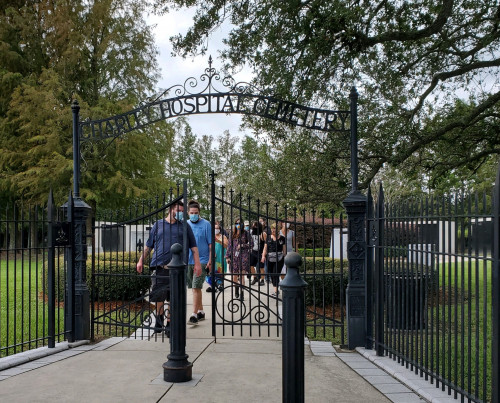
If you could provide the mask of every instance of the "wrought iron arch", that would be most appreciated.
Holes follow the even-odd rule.
[[[131,111],[101,119],[79,121],[80,108],[76,100],[72,103],[73,124],[74,194],[79,198],[80,174],[80,144],[118,138],[129,132],[143,128],[160,121],[181,116],[218,113],[251,115],[282,122],[293,126],[325,132],[351,133],[351,158],[352,190],[357,192],[357,92],[353,86],[350,96],[351,100],[350,110],[332,110],[307,106],[277,98],[246,82],[237,82],[231,77],[222,77],[220,72],[212,66],[212,57],[210,56],[208,66],[199,78],[190,77],[181,84],[174,85]]]

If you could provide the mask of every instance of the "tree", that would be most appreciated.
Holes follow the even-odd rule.
[[[157,55],[151,30],[144,22],[145,3],[137,0],[88,0],[80,2],[62,1],[10,1],[0,13],[0,85],[3,91],[0,95],[0,190],[13,199],[22,199],[34,202],[45,202],[50,187],[54,188],[56,200],[64,200],[72,182],[72,157],[71,101],[76,98],[80,102],[82,119],[98,119],[130,110],[152,92],[158,76]],[[172,143],[173,131],[170,124],[164,122],[107,142],[82,146],[82,196],[88,203],[105,207],[118,207],[128,200],[162,190],[169,185],[164,174],[164,162]]]
[[[174,50],[181,56],[206,52],[206,38],[222,24],[231,24],[221,56],[228,71],[234,71],[244,65],[252,66],[255,74],[254,84],[286,99],[330,107],[345,108],[350,85],[357,84],[360,95],[360,154],[362,186],[366,187],[385,164],[394,168],[423,169],[426,175],[442,175],[446,173],[473,171],[499,154],[499,120],[498,107],[500,99],[498,84],[500,60],[497,49],[500,43],[500,8],[496,2],[460,0],[422,0],[410,2],[356,0],[352,2],[313,0],[302,1],[256,0],[237,1],[175,0],[157,0],[158,7],[197,7],[193,23],[187,33],[173,38]],[[343,140],[332,136],[329,150],[339,150]],[[415,155],[430,157],[433,163],[421,165],[422,160]],[[272,136],[279,136],[279,125],[269,129]],[[253,119],[251,125],[259,127],[259,119]],[[454,152],[460,146],[460,153]]]

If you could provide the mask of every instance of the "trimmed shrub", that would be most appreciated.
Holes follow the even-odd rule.
[[[90,293],[94,292],[94,294],[102,301],[123,300],[128,301],[136,298],[149,289],[151,283],[151,279],[149,275],[138,275],[136,271],[136,261],[107,261],[99,260],[99,256],[95,263],[95,272],[103,275],[96,275],[94,284],[92,284],[92,259],[87,259],[87,269],[86,278]],[[55,272],[56,280],[56,301],[64,301],[65,293],[65,278],[64,258],[61,254],[56,262]],[[46,269],[41,279],[46,293],[47,292],[48,276],[48,272]],[[47,261],[45,263],[47,268]]]
[[[337,259],[318,257],[305,257],[305,273],[302,273],[302,277],[308,284],[305,293],[305,299],[306,305],[311,305],[315,304],[319,306],[323,306],[323,302],[326,306],[331,305],[332,301],[339,304],[341,298],[340,294],[345,292],[348,282],[348,262],[344,259],[343,271],[342,276],[340,270],[341,264],[341,260]],[[343,298],[345,301],[345,294]]]
[[[305,249],[299,249],[297,252],[303,256],[308,257],[314,257],[312,256],[319,257],[329,257],[330,252],[330,248],[317,248],[315,249],[309,248]]]

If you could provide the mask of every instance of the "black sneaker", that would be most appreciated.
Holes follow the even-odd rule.
[[[259,280],[255,277],[254,277],[251,283],[251,285],[255,285],[258,281]]]
[[[210,286],[206,288],[206,292],[212,292],[213,291],[212,286],[211,288]]]
[[[197,316],[198,321],[205,320],[205,313],[203,312],[199,312],[198,311]]]
[[[262,281],[261,279],[259,285],[262,286],[266,285],[265,284],[265,282],[263,278]]]
[[[198,318],[192,315],[191,315],[189,319],[188,324],[194,325],[198,324]]]

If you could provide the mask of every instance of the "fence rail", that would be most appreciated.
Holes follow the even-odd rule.
[[[45,207],[39,206],[23,206],[13,205],[4,207],[1,211],[0,222],[0,357],[2,357],[49,344],[48,273],[48,259],[49,247],[47,238],[49,225],[49,221]],[[65,339],[63,301],[64,297],[65,269],[57,270],[59,277],[55,279],[55,312],[54,341],[61,341]],[[63,248],[55,248],[56,265],[64,268]]]
[[[377,204],[368,217],[368,255],[373,264],[373,302],[375,306],[375,345],[378,354],[388,355],[454,397],[477,402],[492,400],[492,346],[499,341],[493,338],[492,309],[492,276],[496,258],[490,253],[494,249],[493,228],[495,204],[491,195],[474,195],[454,194],[441,197],[431,197],[417,201],[385,201],[381,185],[377,198]],[[486,228],[492,228],[485,237]],[[369,194],[369,204],[374,202]]]

